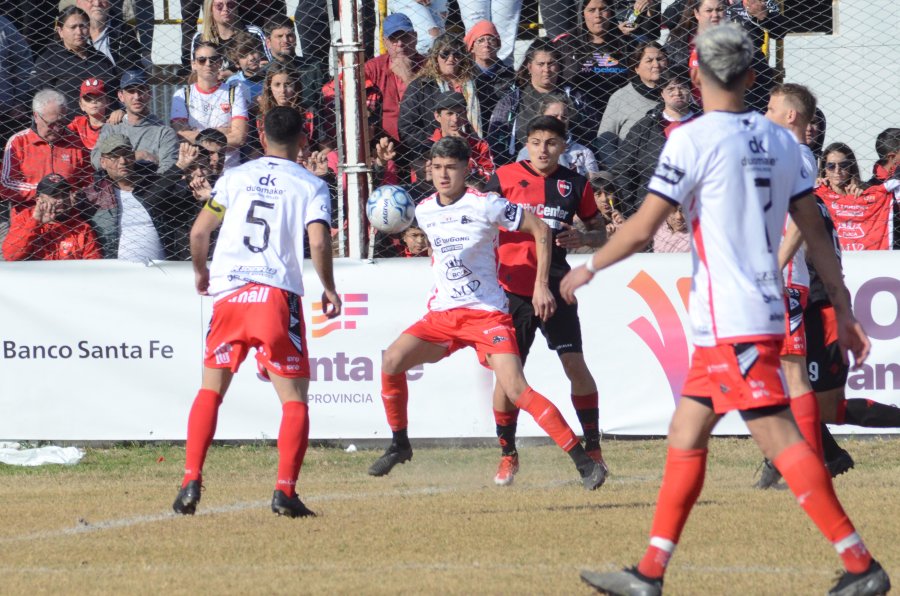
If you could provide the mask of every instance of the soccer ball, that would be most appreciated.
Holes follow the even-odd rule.
[[[409,194],[401,186],[385,185],[375,189],[368,198],[366,208],[366,214],[372,226],[383,233],[392,234],[397,233],[407,228],[415,217],[415,205]]]

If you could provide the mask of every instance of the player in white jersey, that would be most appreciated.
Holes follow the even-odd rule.
[[[739,26],[727,24],[706,31],[695,39],[699,67],[690,76],[703,95],[704,116],[675,130],[668,139],[640,210],[583,266],[573,270],[562,281],[562,296],[572,302],[575,290],[592,279],[595,273],[644,248],[674,208],[682,205],[691,229],[693,269],[689,307],[695,344],[690,370],[669,429],[667,458],[648,549],[636,568],[614,573],[581,572],[583,581],[609,594],[661,594],[665,570],[693,506],[702,490],[710,433],[727,411],[738,410],[765,456],[772,460],[807,514],[838,551],[846,570],[832,590],[832,594],[881,594],[891,586],[887,574],[870,555],[836,497],[825,466],[799,433],[790,411],[778,358],[785,331],[782,278],[775,256],[788,209],[807,242],[808,252],[834,301],[842,350],[852,352],[858,365],[869,353],[869,340],[853,316],[839,266],[812,195],[813,179],[804,179],[799,147],[789,132],[745,108],[744,94],[755,78],[751,65],[755,51],[747,34]]]
[[[803,437],[818,455],[822,456],[822,427],[817,399],[809,380],[806,364],[807,347],[803,313],[807,305],[809,294],[809,273],[806,263],[806,253],[800,231],[789,215],[785,224],[785,231],[778,253],[778,260],[784,276],[786,317],[785,322],[785,340],[781,350],[781,362],[788,389],[792,414]],[[790,131],[799,144],[803,170],[800,178],[806,181],[814,180],[817,172],[816,158],[805,143],[805,131],[815,112],[817,99],[807,88],[796,84],[788,83],[774,87],[770,94],[766,118]],[[781,478],[780,474],[770,460],[765,459],[760,469],[760,476],[755,486],[762,489],[770,488]]]
[[[282,419],[278,437],[279,465],[271,508],[276,514],[291,517],[315,516],[299,499],[295,486],[308,444],[309,426],[307,399],[310,371],[301,301],[304,236],[308,234],[311,259],[324,289],[322,300],[324,314],[330,318],[340,315],[341,301],[335,290],[332,266],[330,198],[326,184],[295,162],[305,141],[302,117],[293,108],[275,108],[266,114],[267,155],[226,172],[216,183],[212,196],[198,216],[191,232],[191,252],[197,292],[215,298],[206,345],[201,387],[193,403],[188,420],[185,475],[173,508],[178,514],[193,514],[199,501],[204,461],[215,432],[218,410],[232,377],[253,347],[261,375],[271,381],[282,404]],[[211,269],[206,267],[211,233],[221,225]]]
[[[498,281],[497,247],[500,229],[529,233],[535,237],[538,265],[534,293],[535,312],[543,319],[549,318],[555,309],[555,302],[548,286],[551,250],[551,234],[548,226],[535,216],[495,193],[481,193],[465,187],[470,151],[468,144],[458,137],[445,137],[433,145],[431,155],[433,179],[437,192],[417,206],[416,219],[427,235],[433,249],[432,260],[433,286],[425,316],[402,333],[384,352],[382,366],[382,397],[388,421],[393,433],[392,443],[386,451],[369,469],[370,476],[385,476],[396,465],[413,458],[407,430],[408,390],[406,372],[416,365],[437,362],[456,350],[468,346],[474,347],[482,364],[494,370],[497,382],[509,396],[516,396],[515,404],[532,415],[541,427],[574,461],[586,489],[595,490],[605,480],[605,469],[588,455],[556,407],[527,384],[518,351],[513,323],[507,309],[507,298]]]

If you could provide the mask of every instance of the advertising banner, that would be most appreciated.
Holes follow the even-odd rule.
[[[111,261],[0,263],[0,439],[37,440],[183,440],[189,408],[199,385],[205,332],[212,309],[212,299],[196,296],[189,263],[157,263],[151,266]],[[686,304],[690,288],[690,257],[685,254],[640,255],[600,273],[578,296],[585,356],[598,385],[602,432],[625,435],[664,435],[686,375],[692,349]],[[390,437],[380,397],[380,355],[402,331],[422,316],[431,282],[428,259],[392,259],[373,263],[339,260],[334,267],[345,310],[337,320],[324,319],[320,306],[321,289],[311,267],[307,268],[304,308],[312,373],[310,389],[311,435],[312,439],[366,439]],[[845,273],[857,316],[872,337],[873,349],[869,362],[849,376],[847,395],[900,405],[900,279],[887,272],[900,271],[900,256],[890,252],[845,255]],[[408,372],[410,435],[415,438],[493,437],[492,374],[478,364],[474,350],[461,350],[444,360]],[[258,380],[252,352],[233,382],[220,412],[218,439],[271,439],[276,438],[281,409],[270,384]],[[539,333],[525,369],[530,384],[557,404],[575,430],[580,430],[570,399],[570,388],[558,359]],[[744,434],[747,429],[736,415],[728,415],[716,429],[719,434]],[[544,436],[524,412],[519,419],[520,436]],[[572,264],[582,263],[584,256],[571,256]],[[866,432],[846,426],[838,432]]]

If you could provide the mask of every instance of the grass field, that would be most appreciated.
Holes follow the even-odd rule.
[[[665,453],[664,441],[606,441],[604,448],[613,473],[604,486],[593,494],[583,490],[567,457],[551,445],[522,446],[522,470],[511,488],[493,486],[497,452],[494,448],[418,448],[413,459],[384,478],[368,478],[365,470],[381,450],[348,453],[336,448],[311,448],[301,475],[301,497],[320,517],[294,520],[275,517],[269,509],[278,453],[272,446],[214,446],[207,461],[203,496],[196,517],[179,518],[169,510],[179,483],[184,448],[173,446],[143,446],[90,450],[76,467],[17,468],[0,465],[0,590],[3,594],[84,593],[350,594],[589,594],[578,578],[579,569],[613,570],[636,561],[645,546]],[[706,485],[665,580],[668,594],[822,594],[829,588],[840,565],[835,552],[808,521],[787,490],[756,491],[750,488],[759,457],[749,440],[716,439],[711,447]],[[876,558],[900,581],[899,440],[854,440],[841,442],[855,457],[858,467],[835,481],[836,490]]]

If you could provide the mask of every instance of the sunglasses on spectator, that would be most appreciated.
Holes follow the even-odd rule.
[[[81,99],[89,103],[99,103],[106,98],[102,95],[84,95]]]
[[[213,4],[213,7],[217,10],[222,10],[226,8],[232,9],[237,7],[237,2],[218,2]]]
[[[222,62],[222,57],[217,55],[213,56],[199,56],[194,58],[196,62],[201,65],[206,65],[208,61],[211,64],[217,64]]]
[[[440,58],[445,60],[451,58],[449,57],[454,57],[458,59],[462,56],[462,52],[455,50],[444,50],[437,53]]]
[[[833,171],[839,168],[845,171],[849,170],[853,164],[853,162],[849,160],[845,160],[838,162],[826,162],[825,165],[826,170]]]

